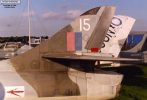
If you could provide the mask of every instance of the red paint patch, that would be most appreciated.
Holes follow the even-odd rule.
[[[99,50],[99,48],[91,48],[91,52],[98,52]]]

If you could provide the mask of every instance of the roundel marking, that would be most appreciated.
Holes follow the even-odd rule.
[[[116,26],[120,26],[122,24],[122,20],[116,17],[113,17],[112,20],[112,24]]]

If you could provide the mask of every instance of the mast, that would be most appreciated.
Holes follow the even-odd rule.
[[[31,27],[30,29],[31,25],[30,12],[30,0],[28,0],[28,26],[29,38],[29,46],[31,49]]]

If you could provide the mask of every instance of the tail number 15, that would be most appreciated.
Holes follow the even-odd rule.
[[[89,23],[90,19],[80,19],[80,31],[84,31],[82,30],[87,31],[89,31],[91,26],[90,25]]]

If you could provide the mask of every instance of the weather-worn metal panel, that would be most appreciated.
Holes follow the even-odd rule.
[[[126,39],[127,38],[130,31],[133,26],[133,25],[135,21],[135,19],[127,16],[117,15],[118,16],[114,16],[112,20],[112,22],[107,33],[105,38],[101,49],[101,53],[109,54],[115,57],[119,57],[118,56],[121,50],[122,46],[123,46]]]
[[[90,60],[96,60],[99,58],[91,57],[84,57],[86,56],[80,57],[72,57],[68,56],[68,54],[72,55],[75,53],[71,52],[67,52],[67,32],[75,32],[71,24],[57,32],[53,37],[38,46],[27,52],[23,54],[13,58],[9,60],[11,66],[15,71],[12,72],[17,73],[18,77],[18,78],[22,78],[16,83],[20,82],[25,81],[29,86],[33,88],[38,97],[46,97],[67,96],[82,96],[81,90],[86,95],[85,90],[87,89],[86,84],[88,84],[83,81],[88,81],[84,77],[82,81],[80,81],[81,75],[79,72],[78,75],[74,80],[76,81],[71,80],[68,74],[70,65],[71,63],[68,59],[68,61],[61,61],[60,59],[52,60],[48,58],[52,58],[50,56],[46,57],[49,59],[47,60],[42,58],[42,55],[47,54],[51,54],[55,56],[55,58],[72,59],[76,59],[80,60],[80,61],[79,65],[83,68],[85,68],[81,62],[81,59],[85,60],[87,60],[91,62]],[[107,33],[107,26],[109,26],[109,20],[112,13],[113,7],[105,7],[105,9],[99,21],[92,34],[94,38],[94,40],[89,41],[95,44],[93,45],[89,45],[92,47],[96,45],[97,47],[97,43],[100,45],[99,42],[100,40],[100,44],[103,39],[103,35],[106,31]],[[58,57],[58,53],[59,54],[62,54],[66,56],[64,57]],[[101,97],[101,95],[96,94],[95,96]],[[101,39],[97,42],[93,42],[98,39]],[[7,82],[9,86],[9,83],[11,86],[11,82]],[[82,84],[86,83],[82,86],[78,84]],[[91,92],[95,93],[95,91],[89,91]],[[100,36],[99,38],[95,38],[95,37]],[[106,60],[111,60],[111,58],[110,58]],[[71,65],[75,67],[75,64]],[[95,86],[98,86],[95,82]],[[73,63],[75,62],[72,60],[72,64]],[[102,60],[106,58],[101,58]],[[87,64],[86,62],[86,66],[87,68]],[[96,91],[100,91],[102,90],[98,90]],[[99,32],[98,33],[98,34],[95,33]],[[55,55],[53,54],[57,54],[57,55]],[[88,64],[92,66],[93,65]]]
[[[115,7],[105,7],[105,8],[100,17],[100,20],[98,21],[96,26],[88,42],[87,41],[86,49],[90,49],[89,50],[92,48],[101,48],[103,42],[109,27],[111,23],[111,21],[114,15],[115,9]]]

